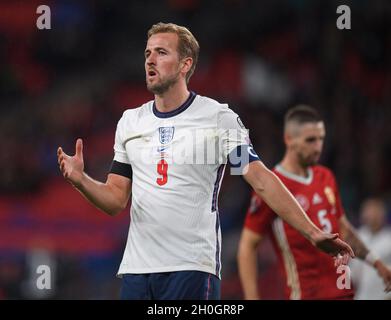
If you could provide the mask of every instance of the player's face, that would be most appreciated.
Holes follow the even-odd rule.
[[[155,94],[162,94],[178,82],[180,74],[180,64],[179,55],[177,51],[178,43],[178,36],[174,33],[159,33],[151,36],[148,40],[145,52],[145,61],[146,81],[148,90]]]
[[[322,151],[325,135],[325,130],[323,122],[319,122],[315,123],[305,123],[301,125],[296,136],[292,140],[292,148],[297,155],[297,159],[302,167],[306,167],[314,165],[318,162]]]
[[[382,228],[383,224],[384,226],[386,210],[385,209],[384,204],[376,200],[370,200],[363,204],[361,214],[361,218],[363,223],[368,226],[371,230],[376,231],[377,231]]]

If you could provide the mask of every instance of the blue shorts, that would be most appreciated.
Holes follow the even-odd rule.
[[[146,274],[124,274],[123,276],[120,297],[123,300],[220,300],[220,279],[216,276],[205,272],[197,271],[177,271],[175,272],[154,273]]]

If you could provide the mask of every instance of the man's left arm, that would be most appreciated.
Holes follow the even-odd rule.
[[[366,262],[374,267],[377,271],[380,277],[382,278],[385,285],[385,292],[391,291],[391,270],[381,259],[377,257],[372,253],[370,251],[359,237],[355,228],[351,224],[348,220],[344,214],[339,219],[339,226],[342,238],[350,245],[358,258]]]

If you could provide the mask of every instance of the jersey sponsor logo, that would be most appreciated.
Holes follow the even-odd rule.
[[[305,212],[306,211],[309,209],[310,203],[308,199],[305,195],[300,194],[296,194],[298,195],[295,195],[295,197],[298,202]]]
[[[175,128],[173,127],[159,127],[159,140],[161,144],[166,144],[172,141],[174,134]]]
[[[328,186],[326,188],[325,186],[324,192],[330,204],[333,206],[336,204],[336,200],[335,195],[332,188]]]
[[[315,193],[312,200],[312,204],[315,205],[322,203],[323,201],[322,197],[317,193]]]

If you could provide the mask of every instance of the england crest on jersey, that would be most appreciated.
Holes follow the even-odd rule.
[[[161,144],[166,144],[172,141],[174,134],[174,127],[159,127],[159,139]]]

